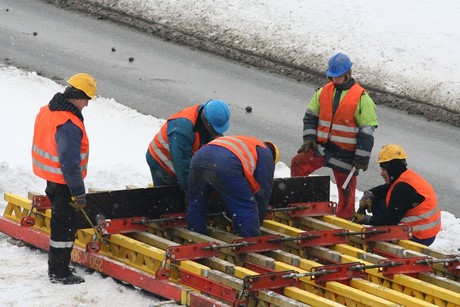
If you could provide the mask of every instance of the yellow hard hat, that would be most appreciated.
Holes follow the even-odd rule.
[[[94,97],[96,93],[96,80],[90,75],[86,73],[79,73],[74,75],[70,78],[67,81],[68,84],[77,89],[83,91],[86,95],[92,99],[94,99]]]
[[[279,160],[280,153],[278,148],[275,144],[271,142],[265,141],[264,144],[268,147],[269,147],[272,152],[274,156],[274,163],[276,164]]]
[[[378,156],[377,164],[378,163],[383,163],[388,162],[395,159],[404,160],[402,159],[407,159],[407,155],[403,148],[400,146],[396,144],[389,144],[383,146]]]

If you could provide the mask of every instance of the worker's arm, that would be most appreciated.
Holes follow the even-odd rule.
[[[69,120],[64,124],[58,127],[55,137],[57,144],[57,150],[62,172],[67,184],[71,191],[72,195],[78,196],[85,194],[85,187],[82,175],[82,171],[80,166],[81,160],[81,146],[83,134],[82,130]]]

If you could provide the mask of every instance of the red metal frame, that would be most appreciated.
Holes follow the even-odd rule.
[[[391,260],[385,260],[378,263],[385,264],[390,264],[394,263],[396,265],[390,265],[382,267],[380,270],[383,274],[383,275],[391,277],[395,274],[404,274],[412,276],[412,275],[423,272],[433,272],[434,270],[432,266],[429,262],[432,258],[428,257],[413,257],[409,258],[395,258]],[[425,260],[428,260],[427,263],[422,262]]]
[[[148,231],[149,229],[148,225],[146,224],[147,218],[143,217],[135,217],[131,218],[108,219],[101,221],[96,227],[102,235],[117,234],[128,233],[142,231]]]
[[[244,277],[243,284],[243,292],[248,293],[260,290],[266,290],[277,289],[286,287],[291,286],[299,286],[299,281],[294,278],[283,278],[287,275],[294,273],[296,271],[279,271],[259,275],[249,276]]]
[[[238,292],[234,289],[230,287],[224,285],[219,282],[214,281],[209,279],[208,278],[194,273],[179,269],[180,273],[180,279],[181,283],[188,286],[206,293],[219,298],[228,302],[233,302],[237,298]]]
[[[306,237],[299,240],[297,244],[302,247],[321,246],[328,246],[336,244],[347,244],[349,240],[347,236],[340,236],[335,234],[339,233],[343,233],[348,231],[347,230],[341,229],[329,229],[331,230],[326,230],[310,231],[299,233],[297,237]]]
[[[153,275],[131,267],[102,255],[95,253],[90,253],[75,245],[72,251],[72,261],[97,271],[145,290],[156,295],[181,303],[182,293],[185,289],[179,285],[167,280],[162,280],[158,279]],[[41,231],[31,228],[22,227],[16,222],[0,217],[0,231],[14,238],[41,249],[49,251],[49,235]],[[205,296],[199,293],[188,291],[189,300],[190,306],[201,306],[205,307],[218,306],[229,306],[219,301]]]
[[[350,279],[355,278],[361,278],[366,279],[367,275],[364,271],[360,270],[354,270],[349,268],[359,265],[363,265],[357,261],[352,263],[336,264],[312,268],[311,272],[319,272],[323,270],[327,272],[323,275],[317,275],[311,276],[311,279],[315,281],[318,285],[324,285],[325,282],[332,281],[336,281],[347,284],[349,283]]]
[[[336,203],[332,202],[303,202],[301,203],[291,203],[287,206],[294,209],[289,212],[291,217],[317,216],[334,215],[336,210]]]
[[[391,226],[377,226],[367,227],[362,230],[367,233],[361,235],[362,239],[366,242],[386,241],[397,240],[412,239],[412,228],[404,225],[393,225]]]
[[[172,261],[190,260],[207,258],[209,257],[218,256],[221,250],[212,248],[215,246],[221,246],[215,242],[211,242],[209,243],[202,243],[183,245],[173,246],[169,246],[166,251],[166,257]]]
[[[236,239],[231,243],[236,244],[245,242],[249,244],[246,246],[241,246],[233,247],[232,250],[236,253],[241,253],[262,252],[282,248],[282,242],[275,240],[283,237],[280,235],[266,235],[264,236],[250,237],[246,238]]]

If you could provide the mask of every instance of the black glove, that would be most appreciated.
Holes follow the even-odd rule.
[[[357,213],[355,213],[352,221],[359,224],[365,224],[369,225],[370,218],[371,216],[363,214]]]
[[[368,168],[368,163],[359,162],[357,161],[353,161],[352,166],[354,166],[357,170],[362,169],[360,170],[366,171]]]
[[[317,144],[315,140],[305,140],[302,145],[298,150],[297,153],[306,152],[312,148],[313,149],[317,149]]]
[[[78,209],[84,209],[86,206],[86,194],[81,194],[83,195],[76,196],[72,196],[72,201],[69,203],[73,208]]]
[[[369,213],[373,212],[372,211],[372,207],[374,195],[373,194],[371,191],[365,191],[363,197],[360,199],[358,213],[365,213],[366,211]]]

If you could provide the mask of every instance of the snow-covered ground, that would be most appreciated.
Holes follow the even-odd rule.
[[[95,4],[133,16],[138,16],[150,22],[193,35],[202,39],[249,52],[314,71],[323,73],[325,60],[335,53],[341,51],[347,53],[354,63],[354,73],[360,82],[368,87],[391,92],[460,112],[460,60],[458,56],[460,41],[459,24],[460,2],[453,0],[444,0],[441,4],[432,0],[413,0],[401,1],[395,0],[371,2],[364,0],[340,1],[336,0],[322,1],[282,0],[277,1],[245,0],[179,0],[82,0],[79,5],[86,3]]]
[[[6,235],[0,233],[0,306],[121,306],[129,303],[135,306],[148,306],[157,300],[146,294],[120,284],[109,278],[104,278],[99,274],[78,269],[78,274],[83,274],[86,280],[84,284],[69,286],[50,284],[47,275],[47,253],[9,244]],[[84,109],[85,123],[91,142],[90,165],[86,182],[87,188],[112,190],[117,189],[124,189],[127,184],[146,187],[151,180],[149,170],[144,158],[145,151],[151,138],[161,125],[163,120],[141,114],[118,103],[112,99],[98,97],[95,101],[91,101],[88,107]],[[55,92],[62,91],[64,87],[48,79],[10,67],[0,67],[0,100],[3,106],[7,106],[7,112],[0,112],[0,143],[2,147],[0,154],[0,212],[3,212],[6,204],[2,197],[5,192],[11,192],[26,197],[28,191],[44,192],[45,182],[34,175],[31,169],[30,149],[33,132],[34,119],[40,107],[48,102]],[[448,212],[442,211],[443,228],[432,247],[451,253],[456,253],[460,245],[456,235],[460,232],[460,220]],[[289,177],[289,169],[284,162],[278,162],[275,177]],[[331,181],[331,200],[337,201],[337,188]],[[359,191],[356,196],[357,202],[363,193]]]
[[[320,71],[324,70],[325,59],[335,52],[342,51],[350,55],[356,69],[354,75],[362,82],[444,106],[460,111],[460,59],[457,54],[460,43],[460,34],[457,30],[460,2],[447,0],[440,4],[432,0],[371,2],[362,0],[340,2],[335,0],[323,1],[279,0],[275,1],[245,0],[224,1],[220,0],[195,1],[191,0],[85,0],[124,10],[129,13],[192,32],[197,31],[217,40],[234,39],[224,42],[240,47],[251,48],[256,52],[275,58],[284,57],[294,64]],[[0,306],[118,306],[122,305],[145,306],[153,305],[157,299],[94,273],[78,269],[86,278],[85,284],[70,286],[50,284],[47,277],[47,255],[42,252],[8,244],[6,235],[0,234]],[[122,189],[127,185],[147,186],[150,176],[144,157],[148,142],[161,125],[163,120],[143,115],[120,104],[109,98],[99,97],[84,110],[85,122],[91,142],[91,153],[88,176],[86,182],[87,188],[104,189]],[[35,74],[8,67],[0,67],[0,145],[0,213],[5,209],[3,194],[9,191],[26,197],[28,191],[44,192],[44,181],[33,175],[31,168],[30,151],[34,120],[39,108],[50,100],[54,93],[63,90],[63,86]],[[442,211],[442,230],[432,247],[451,253],[457,253],[460,246],[457,236],[460,231],[460,220],[448,212]],[[289,168],[281,161],[277,166],[276,177],[289,177]],[[337,200],[337,187],[331,183],[331,200]]]

